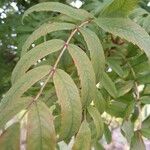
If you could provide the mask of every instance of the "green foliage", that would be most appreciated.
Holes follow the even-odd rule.
[[[121,118],[119,124],[123,135],[127,140],[130,145],[131,150],[137,149],[144,150],[143,136],[150,139],[149,127],[150,121],[149,116],[142,122],[141,115],[143,106],[149,104],[150,90],[149,81],[150,68],[149,60],[150,58],[150,39],[148,25],[150,22],[146,20],[143,24],[137,21],[138,12],[135,11],[138,1],[121,0],[93,1],[89,0],[83,4],[83,9],[77,9],[67,5],[57,2],[46,2],[40,3],[30,8],[24,13],[23,18],[25,26],[19,26],[17,31],[21,33],[19,43],[22,48],[21,56],[17,64],[12,73],[11,81],[13,85],[4,96],[0,103],[0,129],[4,130],[0,138],[1,148],[5,150],[10,149],[6,146],[7,141],[12,149],[18,149],[18,141],[22,140],[19,133],[25,123],[26,129],[26,149],[37,150],[35,149],[53,150],[58,149],[59,142],[63,141],[68,144],[74,138],[72,150],[88,150],[94,147],[94,149],[104,149],[100,141],[104,134],[107,143],[111,143],[112,137],[110,128],[111,122],[107,122],[107,115],[116,118]],[[140,84],[144,85],[144,89],[139,91]],[[13,122],[14,117],[17,117],[17,124]],[[140,15],[144,14],[142,9]],[[103,4],[97,7],[96,4]],[[145,10],[144,11],[148,14],[150,13]],[[9,121],[13,123],[8,125]]]

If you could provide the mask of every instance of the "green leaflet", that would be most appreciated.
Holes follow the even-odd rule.
[[[106,110],[106,112],[110,114],[112,116],[119,117],[123,118],[125,114],[125,110],[127,106],[126,104],[119,101],[111,101],[111,102],[108,106]]]
[[[96,87],[95,76],[93,68],[91,63],[88,57],[87,56],[79,47],[72,44],[71,43],[68,47],[68,50],[73,59],[78,72],[81,83],[81,94],[82,102],[82,106],[89,105],[91,101],[95,99],[96,91]]]
[[[142,123],[142,128],[149,128],[150,130],[150,116],[148,116]]]
[[[111,17],[109,18],[116,17],[126,17],[136,6],[139,1],[140,0],[113,0],[113,1],[109,6],[104,9],[103,10],[100,15],[100,16],[105,17]]]
[[[13,124],[11,127],[10,126],[7,130],[7,131],[0,136],[0,149],[3,150],[20,150],[20,124],[18,123]]]
[[[70,23],[66,23],[52,22],[54,23],[49,22],[51,23],[46,23],[42,25],[31,34],[27,39],[23,45],[22,50],[21,56],[22,55],[23,55],[27,52],[30,47],[32,43],[41,37],[51,32],[62,30],[71,30],[76,27],[75,26],[75,25]],[[45,44],[46,46],[46,43]]]
[[[91,13],[95,15],[96,16],[98,16],[102,10],[106,8],[111,4],[113,0],[108,0],[102,1],[96,0],[94,4],[95,5],[94,10],[92,6],[91,8],[91,3],[87,4],[86,9],[87,11],[87,5],[91,11]],[[94,2],[94,1],[93,0],[93,2]],[[92,4],[93,4],[93,3],[92,2]]]
[[[13,84],[23,75],[24,75],[25,72],[35,63],[40,59],[46,56],[47,55],[57,51],[61,50],[61,49],[63,46],[65,42],[61,40],[57,39],[52,39],[54,40],[50,40],[43,43],[33,48],[22,57],[21,58],[14,69],[12,73],[12,77],[11,79]]]
[[[68,139],[72,137],[78,130],[80,125],[82,113],[81,101],[80,100],[79,92],[75,84],[69,75],[62,70],[57,70],[53,78],[55,86],[56,92],[58,99],[59,103],[61,106],[61,127],[59,136],[59,140]]]
[[[134,123],[130,121],[132,120],[129,119],[128,120],[124,120],[122,126],[121,125],[121,130],[123,134],[126,138],[129,144],[131,143],[131,140],[134,135]]]
[[[85,41],[86,41],[89,52],[90,50],[91,62],[92,64],[95,72],[96,78],[97,83],[99,81],[100,81],[103,72],[105,67],[105,58],[102,45],[99,39],[96,34],[92,31],[86,28],[80,28],[79,30],[83,36]]]
[[[134,135],[131,142],[131,146],[130,150],[146,150],[145,147],[141,134],[139,131],[136,131],[134,134]]]
[[[108,57],[107,62],[110,68],[112,68],[113,72],[114,70],[122,79],[124,77],[124,73],[122,68],[118,63],[118,62],[113,59],[109,58]]]
[[[104,132],[105,138],[107,142],[107,144],[110,144],[112,141],[112,134],[110,130],[108,125],[106,124],[104,124]]]
[[[121,81],[117,86],[116,84],[118,95],[118,97],[122,96],[129,92],[133,87],[134,85],[134,81],[131,80],[127,81],[123,81],[122,79],[122,83]]]
[[[6,106],[6,110],[2,112],[1,111],[0,123],[0,127],[2,127],[11,119],[16,115],[22,110],[26,108],[30,103],[33,98],[31,97],[21,97],[17,99],[19,100],[12,104],[13,103],[11,103]]]
[[[42,2],[44,3],[40,3],[28,9],[24,14],[22,20],[31,13],[33,12],[48,11],[58,12],[62,14],[64,14],[76,20],[80,20],[81,21],[89,18],[93,16],[91,15],[86,11],[81,9],[76,9],[69,6],[65,5],[61,3],[55,2]]]
[[[143,128],[141,131],[141,133],[145,138],[150,139],[150,128],[146,129],[147,128]]]
[[[146,104],[150,104],[150,96],[144,96],[140,98],[141,103]]]
[[[136,105],[135,102],[136,101],[131,101],[127,106],[125,110],[124,119],[127,120],[128,120],[130,116],[133,112],[133,110],[134,110]]]
[[[96,138],[94,139],[99,140],[103,135],[104,129],[104,125],[100,114],[98,110],[94,107],[93,106],[89,106],[88,109],[88,111],[92,118],[94,122],[96,129]]]
[[[101,82],[102,85],[113,98],[116,98],[117,96],[117,91],[114,83],[109,76],[105,73],[103,73],[103,76]]]
[[[33,104],[28,113],[27,130],[27,140],[26,147],[27,145],[27,150],[47,150],[52,149],[50,150],[55,150],[56,142],[56,137],[53,120],[53,117],[50,110],[49,109],[43,102],[39,101]]]
[[[138,80],[140,84],[149,84],[150,82],[150,72],[145,73],[144,75],[144,73],[139,77],[136,79]]]
[[[85,119],[82,123],[78,133],[76,137],[75,142],[73,146],[72,150],[90,150],[91,146],[91,132],[88,124],[86,120]]]
[[[125,39],[130,42],[137,45],[138,46],[143,50],[144,50],[148,58],[150,59],[150,48],[149,50],[150,44],[150,37],[146,31],[141,27],[129,19],[119,18],[100,18],[96,20],[95,21],[99,27],[100,27],[104,30]]]
[[[150,116],[148,116],[142,123],[142,127],[141,132],[143,136],[149,139],[150,139]]]
[[[20,78],[10,89],[2,100],[0,104],[0,127],[1,129],[4,124],[3,119],[5,116],[5,115],[12,106],[13,105],[19,101],[20,101],[20,98],[24,92],[25,92],[34,84],[45,76],[49,73],[50,67],[45,65],[45,66],[38,67],[34,69],[33,69]]]
[[[101,114],[105,111],[106,107],[106,102],[103,96],[102,95],[99,90],[96,90],[96,97],[94,101],[94,104],[95,106]]]
[[[105,150],[103,146],[102,147],[102,143],[101,145],[98,141],[94,146],[94,149],[97,150]]]

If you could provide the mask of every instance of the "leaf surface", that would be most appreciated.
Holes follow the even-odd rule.
[[[27,150],[47,150],[52,149],[50,150],[55,150],[56,144],[56,137],[53,120],[53,117],[48,107],[42,102],[38,101],[39,102],[35,102],[31,107],[31,108],[28,113],[27,128],[27,140],[26,147],[27,145]]]
[[[89,105],[91,101],[95,99],[96,91],[96,84],[94,70],[90,61],[86,54],[78,47],[72,44],[71,43],[68,47],[68,50],[73,59],[78,72],[81,83],[81,94],[82,102],[82,106]]]
[[[150,104],[150,96],[142,96],[140,99],[141,103],[146,104]]]
[[[112,141],[112,134],[110,130],[108,125],[106,124],[104,124],[104,132],[105,138],[107,142],[107,144],[110,144]]]
[[[19,101],[20,101],[20,98],[23,94],[25,92],[33,85],[38,81],[44,77],[49,73],[50,67],[45,65],[45,66],[38,67],[34,69],[33,69],[19,79],[10,89],[5,96],[1,101],[0,106],[0,129],[5,122],[3,122],[3,118],[9,109],[12,108],[13,105]]]
[[[130,121],[132,120],[124,120],[123,124],[122,125],[121,129],[129,144],[131,143],[131,140],[134,135],[134,124]]]
[[[127,40],[127,41],[132,42],[132,43],[137,45],[140,49],[144,50],[148,58],[150,59],[150,48],[149,50],[150,44],[150,37],[146,31],[141,27],[140,26],[129,19],[123,18],[98,18],[100,19],[96,20],[95,21],[99,27],[100,27],[104,30],[120,37]]]
[[[141,132],[143,136],[149,139],[150,139],[150,116],[148,116],[142,123],[142,127]]]
[[[113,98],[116,98],[117,96],[117,92],[116,87],[114,83],[109,76],[105,73],[103,73],[103,75],[101,83],[102,85]]]
[[[5,131],[5,133],[3,133],[0,137],[0,148],[3,150],[19,150],[20,148],[20,124],[18,123],[16,123],[14,124]]]
[[[14,69],[12,73],[12,78],[11,78],[13,85],[18,79],[19,81],[19,78],[23,76],[28,69],[35,63],[42,58],[54,52],[61,50],[61,49],[63,46],[65,42],[61,40],[55,39],[51,40],[50,40],[43,43],[33,48],[22,57],[21,58]]]
[[[71,30],[75,28],[75,25],[70,23],[66,23],[52,22],[54,23],[49,22],[51,23],[46,23],[42,25],[31,34],[27,39],[23,45],[22,50],[22,55],[23,55],[27,52],[30,47],[32,43],[41,37],[47,34],[55,31],[66,30]],[[46,46],[46,43],[45,44]]]
[[[92,118],[94,122],[96,129],[96,140],[100,139],[102,137],[104,130],[104,126],[101,116],[99,112],[95,107],[91,106],[89,106],[88,109],[88,111]]]
[[[12,104],[12,103],[7,105],[7,107],[5,111],[1,113],[0,127],[4,126],[7,122],[20,112],[22,110],[26,108],[30,103],[33,98],[31,97],[22,97],[18,98],[18,102],[17,100],[16,102]]]
[[[85,41],[86,41],[89,52],[90,50],[91,62],[92,64],[95,72],[96,78],[97,83],[102,77],[102,74],[104,70],[105,66],[105,58],[102,45],[99,39],[96,34],[92,31],[86,28],[80,28],[79,30],[83,36]]]
[[[81,119],[82,113],[81,101],[80,100],[79,92],[75,84],[69,75],[62,70],[57,70],[53,77],[55,86],[56,92],[60,106],[61,106],[61,127],[59,137],[60,140],[68,138],[71,138],[78,130],[80,126]]]
[[[88,124],[86,120],[85,119],[82,123],[78,133],[76,137],[75,142],[73,146],[72,150],[89,150],[91,145],[91,132]]]
[[[35,5],[27,10],[24,14],[23,17],[23,19],[27,16],[33,12],[48,11],[58,12],[62,14],[64,14],[76,20],[80,20],[81,21],[86,19],[92,16],[86,11],[85,10],[72,8],[71,6],[68,6],[64,4],[57,2],[42,2],[44,3],[40,3],[36,5]]]
[[[94,101],[94,104],[95,106],[101,114],[105,111],[106,107],[106,102],[104,98],[99,90],[96,90],[96,97]]]
[[[130,150],[146,150],[142,137],[139,131],[136,131],[134,134],[134,135],[131,142],[131,146]]]
[[[140,0],[113,0],[111,4],[110,2],[110,5],[104,9],[103,10],[100,15],[100,16],[107,17],[126,17],[135,7],[139,1]]]
[[[122,79],[124,75],[124,74],[123,70],[119,64],[118,63],[118,62],[113,59],[108,59],[107,62],[110,68],[112,68],[112,70],[114,70]]]

